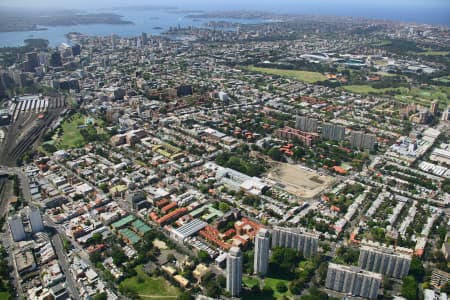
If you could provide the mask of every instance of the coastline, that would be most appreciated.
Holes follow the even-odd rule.
[[[134,22],[127,20],[121,15],[113,13],[95,13],[79,14],[67,13],[69,14],[51,15],[43,17],[37,16],[26,17],[25,15],[16,14],[3,21],[0,21],[0,32],[6,33],[9,32],[31,32],[44,31],[48,30],[48,27],[65,27],[83,25],[134,25]]]

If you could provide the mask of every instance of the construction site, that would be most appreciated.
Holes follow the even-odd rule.
[[[276,163],[266,177],[273,182],[273,183],[287,192],[305,200],[314,198],[327,188],[333,184],[334,180],[331,176],[325,175],[316,171],[300,165],[295,165],[284,163]]]

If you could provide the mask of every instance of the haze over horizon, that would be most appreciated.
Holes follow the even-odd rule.
[[[185,8],[193,6],[221,6],[219,7],[254,6],[258,7],[269,5],[273,7],[274,3],[270,0],[246,0],[242,1],[236,0],[217,0],[212,3],[206,0],[193,0],[189,1],[181,0],[168,0],[164,1],[160,0],[153,1],[139,0],[131,0],[125,4],[120,0],[104,0],[96,1],[80,0],[76,2],[63,2],[56,0],[42,0],[38,3],[27,0],[1,0],[0,6],[23,7],[32,7],[71,8],[105,8],[114,6],[153,5],[175,5],[181,8]],[[276,2],[278,6],[285,5],[322,5],[326,4],[331,5],[356,5],[360,7],[377,6],[389,6],[387,7],[407,5],[412,6],[445,5],[450,8],[450,2],[446,0],[396,0],[395,2],[388,0],[365,0],[363,4],[358,0],[281,0]]]
[[[55,0],[43,0],[38,3],[27,0],[1,0],[0,7],[5,8],[14,8],[45,9],[49,8],[58,9],[99,10],[108,10],[119,7],[130,6],[175,6],[182,10],[203,10],[207,11],[222,10],[255,10],[279,13],[292,13],[326,15],[349,16],[422,23],[445,24],[450,26],[450,1],[444,0],[398,0],[394,1],[386,0],[368,0],[363,3],[358,0],[280,0],[275,3],[269,0],[250,0],[246,1],[232,0],[217,0],[213,2],[202,0],[183,1],[179,0],[156,1],[134,0],[125,3],[119,0],[97,1],[80,0],[75,2],[63,2]]]

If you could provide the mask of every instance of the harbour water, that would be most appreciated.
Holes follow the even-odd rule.
[[[68,32],[77,32],[88,35],[99,36],[109,36],[114,33],[119,36],[128,37],[137,36],[144,32],[150,35],[157,35],[167,30],[171,27],[175,27],[179,26],[183,27],[192,26],[199,27],[210,21],[227,21],[244,24],[250,24],[264,22],[268,20],[248,19],[234,19],[230,20],[205,18],[199,19],[187,18],[188,13],[171,12],[160,10],[146,10],[142,11],[134,10],[128,10],[122,11],[113,10],[109,11],[101,11],[122,15],[124,20],[130,21],[134,24],[96,24],[69,26],[54,26],[50,27],[46,26],[47,30],[16,32],[6,32],[0,33],[0,47],[11,47],[23,45],[25,39],[32,38],[40,38],[49,40],[51,46],[57,46],[64,42],[69,42],[65,36]]]

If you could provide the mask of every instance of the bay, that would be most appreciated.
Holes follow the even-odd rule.
[[[213,21],[229,21],[234,23],[249,24],[268,22],[267,20],[249,19],[220,19],[210,18],[194,19],[186,17],[187,13],[170,12],[159,10],[145,10],[141,11],[135,10],[110,10],[108,11],[102,10],[102,12],[108,12],[122,15],[124,20],[133,22],[133,24],[97,24],[66,26],[44,26],[48,30],[15,32],[4,32],[0,33],[0,47],[13,47],[23,45],[25,39],[32,38],[40,38],[49,40],[51,46],[57,46],[63,43],[69,42],[65,35],[70,32],[77,32],[88,35],[95,36],[109,36],[113,34],[123,37],[132,37],[141,35],[144,32],[150,35],[158,35],[172,27],[182,26],[183,27],[191,26],[198,27],[203,27],[206,22]]]

